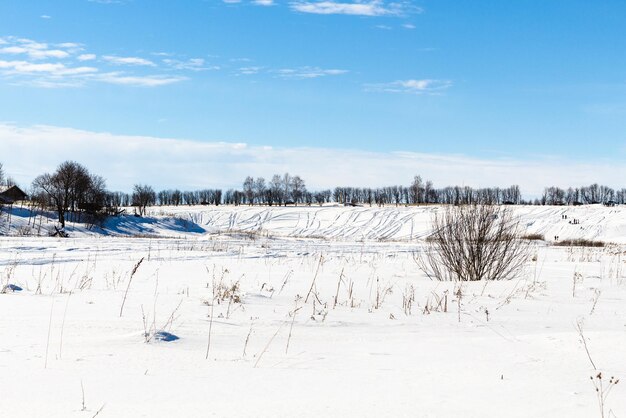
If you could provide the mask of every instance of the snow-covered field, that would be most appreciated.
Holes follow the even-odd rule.
[[[0,294],[0,416],[13,417],[261,417],[601,417],[592,377],[597,376],[576,328],[581,323],[588,351],[606,386],[610,377],[626,378],[626,209],[595,207],[515,207],[529,233],[543,233],[547,239],[586,238],[615,243],[602,248],[555,247],[544,241],[533,244],[533,257],[522,276],[512,281],[467,283],[459,285],[431,281],[418,269],[413,256],[423,247],[435,207],[405,208],[365,208],[319,207],[290,208],[174,207],[151,209],[150,218],[123,217],[107,222],[104,230],[68,225],[68,239],[28,236],[0,236],[0,283],[17,285],[24,290]],[[626,417],[626,383],[619,383],[606,398],[605,416]],[[15,210],[4,231],[14,235],[35,232],[26,210]],[[173,342],[156,341],[154,331],[168,331],[180,338]]]

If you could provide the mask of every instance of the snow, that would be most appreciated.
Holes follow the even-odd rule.
[[[147,218],[123,217],[108,222],[102,230],[68,223],[69,239],[29,236],[0,236],[0,285],[12,284],[24,290],[0,294],[0,390],[3,400],[0,417],[94,417],[129,417],[215,416],[220,417],[384,417],[600,417],[600,412],[590,376],[596,375],[578,335],[577,322],[581,324],[592,359],[605,376],[626,377],[626,261],[626,214],[622,207],[514,207],[529,231],[550,237],[595,239],[615,243],[602,248],[555,247],[544,241],[533,244],[533,257],[521,277],[510,281],[465,283],[458,304],[458,284],[430,281],[417,267],[413,255],[422,248],[435,207],[399,208],[290,207],[286,208],[180,207],[153,208]],[[605,416],[626,414],[626,392],[621,382],[607,398]],[[27,210],[13,212],[9,233],[26,232]],[[144,336],[159,331],[175,334],[180,339],[167,342]],[[416,297],[410,311],[403,309],[403,299],[413,291]],[[213,289],[219,286],[220,302],[214,302]],[[567,222],[575,217],[582,221],[577,226]],[[143,259],[131,279],[132,269]]]
[[[222,233],[322,239],[337,241],[402,241],[407,242],[422,239],[429,233],[431,220],[434,214],[444,209],[440,206],[396,207],[345,207],[334,205],[319,206],[262,207],[238,206],[170,206],[148,208],[147,217],[131,216],[132,208],[127,208],[127,215],[109,218],[102,227],[87,228],[84,224],[68,222],[66,229],[73,237],[98,236],[134,236],[180,238]],[[599,205],[574,206],[516,206],[504,207],[519,217],[529,234],[534,233],[542,234],[550,242],[557,235],[560,240],[571,239],[587,239],[626,244],[626,206],[606,207]],[[50,231],[54,232],[55,218],[53,213],[32,217],[33,212],[25,208],[15,207],[8,223],[7,208],[0,218],[0,234],[5,235],[46,235]]]

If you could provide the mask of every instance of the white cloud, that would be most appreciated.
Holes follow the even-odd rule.
[[[237,70],[237,74],[240,75],[251,75],[258,74],[263,68],[264,67],[256,66],[251,66],[247,67],[242,67]]]
[[[156,65],[155,63],[149,60],[143,58],[137,57],[123,57],[108,55],[101,57],[106,61],[113,64],[118,65],[141,66],[146,66],[155,67]]]
[[[15,55],[23,54],[28,56],[33,59],[60,58],[65,58],[70,55],[68,52],[57,49],[47,49],[47,45],[43,44],[34,44],[24,44],[17,46],[17,45],[0,48],[0,54]]]
[[[102,74],[96,79],[100,81],[112,84],[145,87],[157,87],[177,83],[186,80],[186,77],[176,76],[154,75],[141,76],[127,75],[123,73],[115,72],[113,73]]]
[[[84,49],[81,44],[72,42],[53,44],[55,48],[50,48],[48,44],[35,41],[28,39],[9,36],[0,39],[0,78],[9,80],[14,84],[48,88],[57,87],[77,87],[82,86],[89,82],[102,82],[121,85],[147,87],[157,87],[177,83],[188,78],[174,73],[184,70],[192,70],[197,71],[216,68],[204,66],[204,59],[191,59],[187,61],[168,60],[171,70],[170,74],[146,74],[146,67],[157,67],[155,63],[146,59],[137,57],[123,57],[111,55],[104,55],[103,61],[117,65],[133,67],[127,71],[116,71],[102,72],[102,69],[95,66],[96,55],[88,52],[75,56]],[[92,66],[77,65],[76,61],[83,63],[89,61],[93,62]]]
[[[403,24],[402,27],[406,29],[415,29],[416,27],[415,25],[408,23],[407,24]]]
[[[269,178],[272,174],[288,172],[302,176],[311,190],[344,185],[376,187],[397,184],[408,184],[416,173],[433,181],[436,187],[459,184],[477,187],[520,185],[526,197],[540,195],[546,185],[568,186],[598,183],[620,186],[626,176],[626,167],[618,161],[590,160],[584,162],[559,158],[535,158],[531,160],[474,158],[460,155],[431,154],[412,152],[370,152],[355,150],[316,148],[284,148],[253,146],[239,143],[207,142],[137,136],[116,135],[49,126],[24,127],[0,122],[0,144],[11,150],[12,158],[5,162],[5,170],[27,187],[36,175],[53,170],[61,162],[69,159],[78,161],[95,173],[105,176],[110,189],[130,191],[134,183],[147,183],[158,189],[163,188],[240,187],[241,182],[248,175]]]
[[[98,72],[97,68],[84,66],[78,67],[68,67],[61,63],[33,63],[25,61],[12,61],[0,60],[0,75],[7,77],[17,78],[18,82],[38,87],[50,88],[57,87],[77,87],[83,85],[84,81]]]
[[[83,74],[97,72],[97,69],[92,67],[67,67],[61,63],[32,63],[24,61],[8,61],[0,60],[0,69],[11,71],[16,74],[48,73],[53,76],[59,76]]]
[[[95,54],[82,54],[77,57],[77,59],[80,61],[87,61],[94,60],[97,58]]]
[[[90,74],[98,72],[98,69],[94,67],[82,66],[78,67],[66,68],[56,71],[54,75],[60,76],[73,75],[77,75]]]
[[[80,44],[71,42],[66,42],[64,43],[57,44],[55,45],[61,48],[72,49],[79,49],[83,47]]]
[[[272,69],[260,66],[247,66],[245,67],[241,67],[236,70],[236,75],[254,75],[262,73],[269,74],[274,74],[276,77],[286,79],[312,79],[321,77],[346,74],[349,71],[340,69],[323,69],[319,67],[307,66],[292,68]]]
[[[173,59],[163,59],[163,63],[164,63],[170,67],[179,70],[201,71],[212,70],[217,70],[221,67],[212,65],[212,66],[205,66],[205,60],[201,58],[193,58],[188,60],[184,61]]]
[[[323,14],[328,15],[331,14],[338,14],[368,16],[402,16],[413,13],[421,13],[423,10],[409,1],[357,0],[355,1],[342,2],[332,1],[296,1],[291,3],[291,9],[302,13]]]
[[[0,69],[12,70],[16,73],[27,73],[48,72],[52,72],[64,68],[63,64],[56,63],[54,64],[50,63],[36,64],[24,61],[10,61],[0,60]]]
[[[260,6],[272,6],[275,4],[274,1],[275,0],[253,0],[253,3]]]
[[[45,15],[41,15],[40,18],[45,19],[51,19],[51,16],[47,15],[43,14]]]
[[[365,85],[365,90],[373,92],[402,93],[417,94],[439,94],[452,86],[452,82],[448,80],[424,79],[411,79],[407,80],[400,80],[388,83],[370,84]]]
[[[316,78],[335,75],[340,75],[348,73],[348,71],[339,69],[322,69],[318,67],[312,67],[306,66],[293,69],[288,68],[277,70],[276,73],[279,77],[283,78],[298,79],[307,79]]]

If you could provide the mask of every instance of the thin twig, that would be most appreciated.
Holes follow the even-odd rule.
[[[125,292],[124,295],[120,310],[120,317],[122,317],[124,305],[132,280],[132,279],[136,272],[139,267],[145,258],[143,256],[139,261],[134,267],[130,275],[127,287]]]
[[[51,331],[54,302],[54,296],[53,296],[50,310],[49,321],[49,326],[47,336],[46,348],[45,355],[45,361],[44,368],[47,368],[48,358],[49,347]]]
[[[321,254],[320,257],[318,265],[309,290],[305,299],[305,303],[307,303],[309,297],[312,292],[315,285],[315,283],[320,267],[323,261],[323,257]]]
[[[586,340],[583,333],[582,323],[583,322],[579,320],[577,323],[577,329],[588,358],[594,370],[598,370],[592,358],[586,342]]]
[[[103,404],[99,410],[91,417],[94,418],[104,409],[104,408],[106,404]]]
[[[70,291],[67,298],[63,316],[61,327],[60,336],[59,355],[59,359],[62,359],[63,336],[64,330],[65,320],[70,298],[72,294],[72,291]]]
[[[211,340],[212,331],[213,319],[215,300],[215,298],[214,298],[211,304],[210,320],[208,336],[207,347],[205,359],[208,359],[210,350]]]
[[[262,351],[259,355],[253,367],[256,368],[258,365],[262,357],[265,353],[271,344],[272,342],[278,334],[284,324],[281,323],[280,327],[278,328],[274,334],[270,339]]]
[[[290,326],[286,347],[285,354],[287,354],[292,334],[292,331],[295,320],[297,313],[302,307],[298,307],[297,305],[298,299],[296,299],[296,306],[293,312],[292,313],[292,320]]]

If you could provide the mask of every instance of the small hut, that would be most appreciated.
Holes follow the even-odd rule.
[[[8,187],[0,186],[0,203],[12,205],[15,202],[19,201],[26,200],[27,194],[17,186],[13,185]]]

